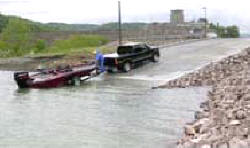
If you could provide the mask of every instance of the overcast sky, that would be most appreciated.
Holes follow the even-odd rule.
[[[242,31],[248,31],[250,24],[250,0],[121,0],[122,8],[122,16],[123,22],[134,22],[138,21],[143,22],[169,22],[169,14],[171,9],[183,9],[185,14],[186,21],[194,20],[204,16],[204,10],[201,8],[206,6],[207,10],[208,19],[213,22],[220,22],[221,24],[228,25],[235,24],[240,25]],[[0,0],[0,13],[6,14],[17,15],[26,18],[45,23],[50,22],[75,23],[81,23],[98,24],[117,21],[117,0]]]

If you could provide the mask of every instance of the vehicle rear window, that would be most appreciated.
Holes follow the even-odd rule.
[[[115,63],[115,58],[111,58],[108,57],[104,58],[104,64],[107,65],[114,65]]]
[[[118,47],[117,53],[120,54],[134,53],[133,52],[133,47],[131,46],[122,46]]]

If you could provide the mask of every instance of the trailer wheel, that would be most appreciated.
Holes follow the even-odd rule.
[[[131,63],[127,62],[123,65],[123,71],[126,72],[130,71],[131,69]]]
[[[80,77],[74,76],[76,77],[73,77],[71,81],[73,86],[80,86]]]
[[[159,55],[158,54],[154,54],[152,57],[152,61],[155,62],[159,62]]]
[[[109,73],[113,73],[113,70],[109,69],[106,71]]]

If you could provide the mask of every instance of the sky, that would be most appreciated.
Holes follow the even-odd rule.
[[[203,7],[207,7],[207,16],[210,21],[215,23],[218,22],[224,25],[231,25],[235,24],[240,26],[242,32],[250,32],[250,0],[177,0],[121,0],[122,20],[124,22],[169,22],[170,9],[183,9],[184,11],[186,21],[196,20],[201,17],[204,17],[204,11]],[[71,23],[75,23],[79,24],[83,23],[94,24],[99,24],[117,21],[117,0],[0,0],[0,12],[3,14],[16,15],[36,21],[46,23],[50,22]]]

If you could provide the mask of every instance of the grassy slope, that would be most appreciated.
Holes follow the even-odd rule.
[[[115,51],[116,46],[106,46],[108,40],[103,37],[99,36],[74,35],[65,40],[58,40],[49,45],[46,42],[46,40],[40,39],[35,37],[33,33],[40,32],[69,31],[94,30],[98,30],[102,29],[107,30],[112,30],[117,29],[117,23],[109,23],[101,25],[87,24],[74,24],[52,23],[44,24],[15,16],[1,15],[0,13],[0,58],[7,57],[22,57],[22,56],[38,58],[41,57],[54,57],[59,55],[63,55],[60,61],[68,63],[72,62],[75,63],[79,61],[89,59],[93,59],[93,52],[96,48],[100,48],[103,53],[110,53]],[[138,29],[145,26],[145,23],[125,23],[123,25],[124,29]],[[25,41],[23,37],[26,37]]]

